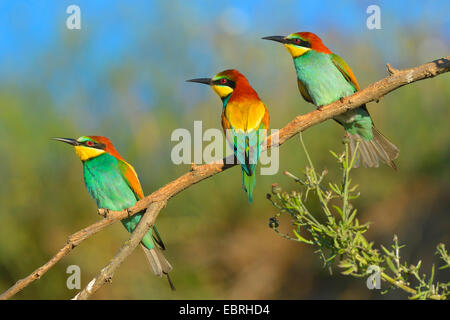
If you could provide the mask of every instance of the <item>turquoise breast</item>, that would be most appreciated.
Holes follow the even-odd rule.
[[[304,84],[313,102],[317,106],[326,105],[346,96],[353,94],[356,90],[345,78],[332,62],[331,57],[327,54],[314,51],[309,51],[304,54],[294,59],[294,62],[298,79]]]
[[[96,201],[98,208],[105,208],[110,210],[119,211],[131,207],[139,200],[120,171],[116,158],[106,153],[99,156],[83,162],[85,184],[91,197]],[[133,231],[139,222],[144,212],[142,212],[122,220],[122,223],[129,232]],[[152,229],[150,229],[141,241],[149,250],[155,246],[152,240]]]
[[[84,162],[83,164],[84,170],[84,177],[85,183],[90,195],[96,202],[98,207],[119,211],[133,206],[137,200],[136,196],[125,180],[119,169],[116,158],[106,153]]]

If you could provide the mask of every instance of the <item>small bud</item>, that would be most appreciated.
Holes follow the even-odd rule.
[[[272,184],[272,192],[273,194],[277,194],[281,193],[282,189],[277,183],[273,183],[275,184]]]
[[[275,217],[271,217],[269,220],[269,227],[272,228],[277,228],[279,227],[279,223],[277,219]]]
[[[266,195],[266,199],[270,200],[272,196],[270,195],[272,194],[267,193]]]

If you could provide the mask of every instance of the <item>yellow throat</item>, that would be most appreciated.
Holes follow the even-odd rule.
[[[212,88],[221,98],[223,98],[227,96],[231,93],[233,92],[233,90],[232,88],[227,86],[213,85]]]
[[[100,149],[92,148],[84,146],[75,146],[75,151],[78,157],[79,157],[81,161],[85,161],[98,156],[104,153],[105,153],[105,151]]]
[[[292,56],[294,58],[295,58],[302,55],[311,50],[311,48],[301,47],[295,45],[289,44],[284,44],[285,47],[289,52]]]

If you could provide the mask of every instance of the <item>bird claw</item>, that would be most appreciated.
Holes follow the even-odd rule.
[[[324,107],[323,105],[318,107],[317,108],[318,111],[322,111]]]
[[[98,214],[104,217],[104,218],[108,218],[107,217],[109,213],[109,209],[104,208],[100,208],[99,210],[98,208]]]
[[[344,103],[344,97],[342,97],[339,99],[341,103]]]

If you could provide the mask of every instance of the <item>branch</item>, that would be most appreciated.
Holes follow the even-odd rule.
[[[73,298],[75,300],[84,300],[88,298],[98,290],[102,286],[106,283],[110,282],[113,275],[116,270],[121,264],[133,251],[140,242],[149,229],[154,225],[156,218],[161,210],[165,207],[166,203],[165,201],[158,201],[151,204],[135,229],[131,235],[130,239],[124,243],[118,252],[109,264],[104,268],[100,272],[88,285]]]
[[[65,246],[61,248],[55,256],[45,264],[14,285],[0,296],[0,300],[10,298],[34,281],[38,279],[72,250],[83,241],[111,224],[149,208],[152,203],[157,202],[166,203],[169,199],[191,186],[199,182],[234,166],[234,156],[232,155],[227,158],[208,164],[192,167],[190,171],[137,202],[134,206],[126,210],[118,211],[106,211],[104,219],[70,236]],[[333,117],[372,101],[377,101],[385,95],[398,88],[416,81],[434,77],[440,74],[450,71],[450,55],[414,68],[402,70],[398,70],[388,65],[389,76],[350,96],[344,98],[321,108],[295,118],[279,131],[279,146],[300,132]],[[271,136],[267,140],[267,148],[271,147]],[[156,220],[159,211],[154,214]]]

